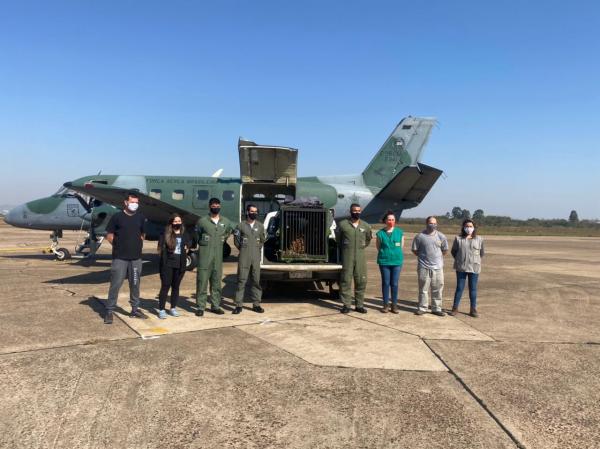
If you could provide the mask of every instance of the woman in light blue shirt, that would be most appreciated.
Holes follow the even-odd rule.
[[[402,268],[403,260],[403,247],[404,241],[403,230],[396,226],[396,219],[393,211],[387,211],[383,218],[384,228],[378,231],[376,235],[376,246],[378,251],[377,262],[379,266],[382,280],[382,288],[383,306],[380,312],[387,313],[389,309],[394,314],[398,314],[398,290],[399,276]],[[391,295],[391,310],[389,305]]]

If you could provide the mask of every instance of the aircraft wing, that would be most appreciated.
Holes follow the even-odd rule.
[[[422,201],[443,172],[433,167],[420,163],[419,164],[403,168],[376,196],[381,199],[408,202],[418,204]]]
[[[148,220],[157,223],[167,223],[171,214],[178,213],[186,225],[195,225],[200,216],[182,208],[177,207],[136,190],[136,194],[139,196],[140,210]],[[123,202],[126,197],[126,193],[133,190],[113,186],[89,182],[82,185],[66,182],[64,186],[75,191],[89,196],[119,208],[123,208]]]

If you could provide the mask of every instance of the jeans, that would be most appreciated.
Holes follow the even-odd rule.
[[[429,298],[429,289],[431,288],[432,311],[442,311],[442,296],[444,284],[444,274],[443,269],[436,270],[419,267],[418,270],[419,298],[419,302],[418,307],[420,311],[426,312],[428,308]]]
[[[476,309],[477,291],[477,286],[479,274],[475,273],[462,272],[456,271],[457,283],[454,298],[453,308],[458,308],[464,290],[465,284],[468,278],[468,288],[469,292],[470,304],[471,309]]]
[[[398,291],[399,277],[402,267],[401,265],[391,266],[393,265],[379,265],[382,281],[382,291],[383,301],[384,305],[388,305],[390,298],[390,293],[391,291],[392,304],[397,306],[398,300]]]

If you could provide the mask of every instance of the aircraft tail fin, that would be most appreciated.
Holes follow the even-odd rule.
[[[410,166],[415,166],[420,160],[433,127],[436,123],[435,118],[421,118],[409,116],[403,119],[396,127],[366,168],[362,174],[366,186],[382,189],[404,168]]]

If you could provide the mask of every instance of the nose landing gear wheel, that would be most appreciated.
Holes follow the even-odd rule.
[[[54,251],[54,252],[56,259],[56,260],[61,261],[71,259],[71,255],[69,251],[65,248],[59,248]]]

